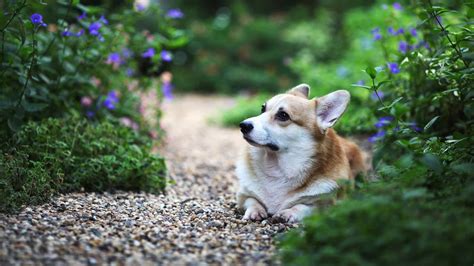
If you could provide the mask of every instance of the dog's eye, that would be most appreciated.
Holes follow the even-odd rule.
[[[264,113],[266,110],[266,103],[264,103],[263,105],[262,103],[261,109],[261,113]]]
[[[284,111],[280,111],[276,113],[275,118],[280,121],[286,121],[290,119],[289,114]]]

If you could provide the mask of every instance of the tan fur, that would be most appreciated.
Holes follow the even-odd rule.
[[[310,212],[317,196],[322,193],[327,193],[337,186],[336,180],[354,178],[358,173],[365,172],[370,168],[366,165],[364,154],[355,143],[341,137],[331,128],[323,129],[318,123],[316,110],[326,110],[322,108],[318,109],[321,98],[307,100],[309,86],[303,84],[286,93],[277,95],[267,102],[267,114],[260,116],[266,126],[270,126],[284,132],[297,132],[301,131],[301,138],[299,132],[291,141],[300,138],[298,149],[291,154],[301,154],[308,158],[304,160],[299,160],[292,155],[285,157],[280,152],[269,151],[264,147],[248,146],[244,156],[238,166],[238,174],[241,181],[241,187],[237,195],[239,207],[246,208],[244,219],[263,219],[268,215],[281,216],[288,221],[299,221]],[[287,121],[281,121],[274,119],[274,114],[283,109],[292,118]],[[301,163],[302,171],[297,171],[299,166],[286,162],[281,158]],[[287,173],[297,173],[297,176],[287,176]],[[303,143],[312,143],[304,147]],[[281,169],[281,174],[276,169]],[[346,91],[344,95],[350,95]],[[282,177],[272,177],[276,175]],[[264,182],[269,182],[267,186]]]

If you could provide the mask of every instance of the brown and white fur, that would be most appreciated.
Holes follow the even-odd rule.
[[[359,172],[365,172],[368,168],[364,162],[364,155],[356,144],[337,135],[335,131],[331,128],[345,111],[350,99],[350,93],[344,90],[339,90],[319,98],[308,99],[309,91],[309,85],[302,84],[285,93],[277,95],[267,101],[261,115],[244,120],[240,126],[246,140],[250,144],[238,162],[236,171],[240,184],[237,196],[238,206],[246,211],[243,220],[261,220],[271,216],[282,218],[288,222],[297,222],[311,213],[319,196],[333,191],[338,188],[337,180],[354,178]]]

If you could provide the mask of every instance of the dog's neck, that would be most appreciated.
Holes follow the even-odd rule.
[[[268,149],[258,149],[257,155],[260,159],[255,158],[258,163],[259,161],[259,167],[265,175],[271,178],[298,179],[305,178],[308,173],[315,163],[314,160],[315,151],[313,145],[306,147],[292,147],[291,149],[287,149],[275,152]]]

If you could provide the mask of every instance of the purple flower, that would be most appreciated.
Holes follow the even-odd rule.
[[[123,48],[125,49],[122,49],[122,54],[124,58],[130,58],[133,54],[131,50],[127,48]]]
[[[397,63],[390,62],[388,63],[387,64],[389,70],[392,74],[396,74],[400,73],[400,71],[399,67]]]
[[[100,34],[99,31],[99,30],[101,27],[102,26],[101,23],[97,22],[94,22],[90,24],[89,29],[89,33],[94,36],[98,36]]]
[[[154,56],[155,54],[155,49],[153,48],[148,48],[142,55],[143,58],[150,58]]]
[[[382,36],[380,33],[380,28],[373,28],[375,29],[371,30],[371,32],[373,35],[373,39],[375,40],[379,40],[383,37]]]
[[[171,9],[167,11],[166,15],[168,18],[177,19],[183,18],[184,16],[183,12],[179,9]]]
[[[405,32],[403,28],[399,28],[396,33],[397,35],[401,35],[405,33],[403,32]]]
[[[85,19],[87,15],[86,12],[84,12],[76,18],[79,20]]]
[[[372,143],[373,143],[381,139],[386,135],[386,131],[385,130],[381,130],[379,131],[373,135],[368,138],[368,141]]]
[[[119,53],[113,52],[115,53],[110,53],[109,55],[106,63],[109,64],[120,64],[121,62],[121,57]]]
[[[415,48],[425,47],[426,49],[430,50],[430,46],[429,45],[426,41],[423,40],[421,41],[420,42],[416,44]]]
[[[402,10],[402,7],[400,3],[396,2],[392,5],[395,10]]]
[[[393,27],[388,27],[388,31],[390,35],[396,35],[396,32]]]
[[[371,93],[370,98],[374,101],[378,101],[380,96],[380,99],[382,99],[386,96],[385,95],[382,91],[378,90],[376,94],[375,91]],[[378,97],[377,95],[378,93]]]
[[[105,40],[103,36],[99,34],[98,37],[98,39],[100,42],[104,42]]]
[[[33,24],[41,26],[46,26],[48,25],[43,22],[43,18],[42,15],[38,13],[35,13],[31,15],[30,19]]]
[[[391,116],[387,116],[379,118],[378,122],[375,124],[373,125],[377,128],[381,128],[389,124],[390,124],[391,120],[392,122],[394,118]]]
[[[108,21],[104,16],[103,14],[99,19],[99,21],[106,25],[110,24],[109,23]]]
[[[86,111],[86,116],[89,118],[91,118],[96,114],[92,111]]]
[[[169,100],[173,99],[172,88],[173,90],[173,85],[169,82],[164,82],[162,86],[162,92],[164,96],[164,98]]]
[[[357,81],[358,82],[355,84],[360,85],[362,86],[365,85],[365,81],[364,80],[361,80]]]
[[[134,75],[134,70],[131,68],[127,68],[126,70],[126,74],[129,78],[130,77]]]
[[[79,37],[83,35],[85,31],[86,30],[82,29],[80,31],[76,33],[76,37]]]
[[[417,32],[416,28],[412,28],[410,29],[410,33],[413,37],[417,37]]]
[[[419,127],[418,127],[416,122],[409,122],[407,125],[413,130],[416,132],[420,132],[423,130]]]
[[[140,3],[137,3],[136,5],[136,9],[137,11],[141,11],[145,10],[146,7],[144,7],[146,6]]]
[[[68,29],[64,30],[61,34],[63,36],[68,37],[73,35],[73,33],[68,30],[70,29]]]
[[[110,110],[114,110],[116,107],[116,105],[118,102],[119,101],[117,92],[113,91],[110,91],[106,97],[106,98],[103,103],[103,104],[106,108]]]
[[[166,62],[170,62],[172,61],[172,57],[170,52],[166,50],[162,50],[160,54],[162,60]]]
[[[399,44],[398,48],[401,53],[405,53],[407,52],[409,48],[407,42],[403,41],[400,41]]]

